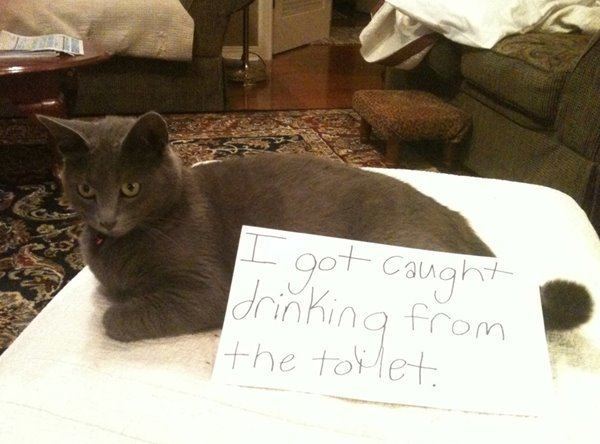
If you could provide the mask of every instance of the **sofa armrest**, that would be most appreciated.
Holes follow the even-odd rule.
[[[567,80],[561,96],[556,123],[557,136],[561,142],[591,161],[600,161],[600,114],[600,61],[600,32],[597,32],[592,38],[588,47],[579,60],[574,70]]]
[[[193,55],[193,59],[204,57],[220,57],[222,52],[224,38],[229,20],[232,13],[255,0],[187,0],[181,2],[184,6],[188,5],[188,12],[194,20],[194,32]]]

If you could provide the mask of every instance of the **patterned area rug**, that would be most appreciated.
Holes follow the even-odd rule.
[[[0,354],[52,298],[83,266],[77,243],[80,226],[76,217],[62,197],[56,184],[50,180],[20,185],[0,185]],[[358,136],[360,119],[352,110],[326,110],[318,111],[264,112],[187,115],[175,115],[167,118],[171,134],[172,145],[187,166],[205,160],[221,159],[229,156],[252,155],[266,151],[292,153],[309,153],[358,166],[384,167],[383,158],[380,152],[371,145],[360,144]],[[6,162],[0,162],[0,169],[5,168],[5,176],[17,165],[21,170],[28,165],[35,165],[32,178],[45,176],[51,154],[45,144],[45,134],[21,119],[0,121],[0,150],[8,149],[13,168],[6,170]]]

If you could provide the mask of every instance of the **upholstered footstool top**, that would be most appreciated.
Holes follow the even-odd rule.
[[[443,148],[443,163],[451,171],[456,169],[460,155],[459,150],[460,143],[470,128],[471,120],[468,114],[432,94],[423,91],[405,90],[362,90],[355,92],[353,98],[353,108],[361,117],[360,139],[364,143],[368,142],[373,128],[386,140],[385,157],[389,166],[400,166],[402,145],[406,143],[428,141],[439,142]]]
[[[353,97],[353,107],[358,114],[385,137],[397,137],[400,141],[411,142],[430,140],[437,140],[449,142],[459,142],[470,127],[470,118],[467,113],[449,104],[432,94],[423,91],[403,90],[361,90],[356,92]]]

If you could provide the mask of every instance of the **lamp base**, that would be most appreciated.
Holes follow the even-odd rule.
[[[267,80],[267,74],[263,63],[259,61],[250,61],[234,69],[227,71],[226,75],[229,80],[242,83],[246,86],[262,82]]]

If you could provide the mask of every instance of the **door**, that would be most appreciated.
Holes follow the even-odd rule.
[[[273,19],[273,52],[274,54],[298,47],[329,36],[331,22],[332,0],[274,0]]]

